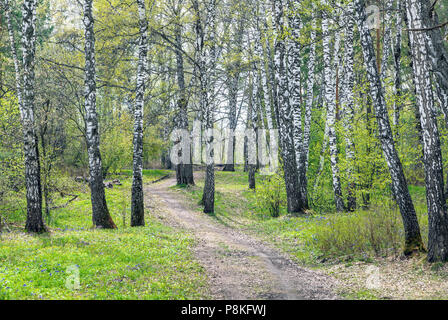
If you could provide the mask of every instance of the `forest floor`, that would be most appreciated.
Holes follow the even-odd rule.
[[[300,267],[285,254],[258,240],[242,232],[217,221],[215,217],[204,214],[194,208],[185,196],[175,192],[170,188],[177,183],[173,177],[159,183],[147,186],[146,191],[147,197],[154,215],[163,222],[174,228],[182,228],[193,234],[196,241],[194,252],[196,259],[205,269],[209,282],[210,297],[216,299],[336,299],[334,280],[320,272],[308,270]]]

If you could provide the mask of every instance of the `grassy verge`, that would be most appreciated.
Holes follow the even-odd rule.
[[[23,221],[18,219],[24,215],[17,213],[14,224],[17,228],[11,232],[1,234],[0,249],[0,299],[196,299],[204,296],[205,279],[202,268],[192,259],[191,252],[193,240],[189,235],[165,226],[151,219],[149,211],[146,217],[147,226],[140,228],[129,228],[130,212],[130,189],[132,178],[120,175],[122,186],[116,186],[112,189],[105,189],[110,212],[119,229],[115,230],[92,230],[89,188],[79,186],[77,194],[80,196],[66,207],[53,211],[50,223],[50,235],[32,236],[22,233],[19,228]],[[147,183],[163,176],[167,172],[159,171],[145,171],[145,182]],[[73,285],[77,273],[79,273],[79,288],[75,289]],[[62,198],[57,201],[64,204],[68,199]]]

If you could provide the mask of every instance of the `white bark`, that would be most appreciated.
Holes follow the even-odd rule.
[[[430,69],[431,71],[431,60],[426,45],[431,40],[427,32],[410,31],[409,34],[413,63],[414,79],[417,103],[419,109],[421,124],[423,132],[424,163],[429,225],[428,248],[428,261],[448,261],[448,219],[444,189],[443,165],[440,142],[433,96]],[[406,0],[406,12],[410,30],[428,28],[423,19],[422,2],[417,0]]]
[[[328,13],[323,12],[322,26],[323,38],[323,51],[324,65],[325,87],[325,93],[324,98],[327,111],[328,132],[330,153],[330,160],[332,171],[332,178],[334,197],[337,212],[344,211],[344,203],[342,197],[342,192],[338,161],[338,155],[336,129],[336,96],[335,92],[336,80],[336,76],[335,72],[339,65],[339,55],[340,35],[337,31],[335,38],[333,64],[332,63],[332,58],[330,41],[329,18]]]
[[[110,216],[106,202],[105,195],[102,172],[102,164],[100,150],[99,146],[100,142],[98,121],[98,117],[96,109],[96,76],[94,22],[92,11],[92,4],[93,0],[84,0],[84,17],[83,21],[85,28],[85,89],[84,93],[85,99],[85,109],[86,139],[88,152],[92,209],[92,218],[94,226],[98,228],[116,228],[116,227]]]
[[[147,78],[147,54],[148,50],[147,37],[147,33],[148,25],[146,17],[146,10],[144,0],[136,0],[138,8],[139,22],[139,31],[140,35],[139,44],[139,54],[137,70],[137,75],[136,94],[134,112],[134,125],[133,148],[133,177],[132,188],[131,211],[131,226],[145,226],[144,211],[143,176],[142,177],[143,167],[143,123],[144,101],[144,96],[146,85],[145,83]]]

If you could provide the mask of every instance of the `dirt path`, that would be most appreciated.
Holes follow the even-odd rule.
[[[150,207],[155,208],[156,216],[165,223],[177,227],[181,227],[191,232],[198,241],[194,251],[197,259],[205,269],[208,276],[211,297],[217,299],[336,299],[334,281],[329,277],[319,273],[301,268],[283,254],[267,245],[239,231],[217,222],[214,218],[194,209],[184,195],[168,189],[176,183],[172,177],[158,183],[146,186],[146,198]]]

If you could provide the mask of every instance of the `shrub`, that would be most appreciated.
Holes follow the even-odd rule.
[[[402,248],[404,241],[404,232],[399,211],[394,205],[378,205],[368,211],[360,210],[352,213],[334,214],[324,217],[320,220],[311,240],[308,244],[316,249],[320,252],[322,257],[329,258],[343,257],[354,258],[364,258],[372,256],[384,256],[401,254]],[[427,221],[426,216],[421,214],[419,218],[422,229],[422,233],[426,229]]]
[[[283,177],[281,173],[277,173],[261,181],[260,182],[256,192],[256,199],[257,203],[262,211],[269,213],[273,217],[279,217],[281,209],[286,203],[286,198],[285,183]]]

